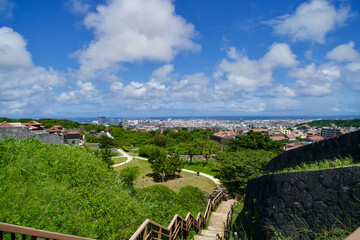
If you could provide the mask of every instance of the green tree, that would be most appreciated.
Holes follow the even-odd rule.
[[[116,142],[111,138],[105,135],[101,135],[103,136],[100,136],[99,140],[100,146],[100,148],[109,148],[114,147],[116,146]]]
[[[124,169],[120,171],[119,176],[122,182],[127,185],[132,187],[133,186],[135,181],[139,175],[140,173],[140,169],[138,166],[135,166],[131,167],[127,167]]]
[[[197,148],[200,153],[201,154],[205,157],[206,161],[206,165],[208,163],[210,156],[210,155],[218,153],[220,150],[220,145],[216,142],[211,140],[207,140],[199,139],[199,138],[194,140],[194,144]]]
[[[287,140],[277,141],[272,141],[268,135],[263,135],[259,133],[250,133],[248,134],[243,136],[239,136],[234,139],[229,141],[228,150],[229,151],[234,152],[239,150],[250,149],[256,150],[257,149],[262,149],[268,151],[272,151],[278,154],[279,154],[284,151],[282,150]]]
[[[102,161],[103,161],[108,165],[106,166],[110,169],[113,164],[114,166],[114,160],[112,160],[111,155],[111,151],[110,149],[106,147],[107,148],[102,149],[100,153]]]
[[[263,168],[272,158],[276,156],[274,152],[262,150],[242,150],[244,151],[230,152],[222,152],[216,155],[216,158],[220,165],[219,172],[219,176],[221,180],[226,186],[229,191],[243,194],[245,192],[247,181],[253,178],[260,176]]]
[[[169,175],[173,175],[177,172],[180,172],[182,167],[182,163],[178,155],[172,155],[169,159],[167,156],[167,152],[163,149],[159,147],[154,147],[151,151],[149,155],[148,162],[149,162],[155,176],[156,177],[161,177],[162,181],[164,182],[168,174]]]
[[[154,136],[154,142],[155,146],[157,146],[161,147],[166,148],[167,144],[167,137],[161,134],[158,134]]]

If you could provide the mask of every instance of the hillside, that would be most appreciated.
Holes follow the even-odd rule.
[[[45,230],[99,239],[125,239],[131,236],[146,218],[150,218],[166,226],[177,211],[184,217],[188,210],[193,210],[194,214],[203,209],[206,204],[206,199],[199,189],[191,187],[184,187],[178,194],[164,186],[157,186],[140,190],[130,188],[123,185],[115,171],[108,170],[103,162],[85,150],[73,146],[55,145],[45,145],[35,139],[31,138],[24,141],[14,140],[8,140],[0,143],[0,206],[0,221],[13,224]],[[185,196],[187,201],[182,201]]]

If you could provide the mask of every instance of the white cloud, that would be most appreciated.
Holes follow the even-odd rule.
[[[0,0],[0,16],[3,15],[6,17],[10,18],[12,15],[12,10],[15,6],[15,4],[10,0]]]
[[[185,75],[180,81],[173,84],[168,90],[168,94],[173,100],[178,101],[186,101],[184,102],[191,101],[202,102],[211,101],[211,90],[207,88],[209,84],[209,80],[204,73],[196,73],[189,75]]]
[[[299,68],[294,70],[290,72],[290,76],[297,79],[295,83],[295,87],[298,93],[303,95],[320,97],[321,96],[325,96],[331,94],[334,90],[334,82],[340,78],[341,74],[340,69],[336,65],[328,64],[324,64],[317,67],[313,63],[303,68]]]
[[[153,71],[152,76],[153,81],[166,82],[170,82],[172,79],[171,73],[174,71],[174,66],[171,64],[166,64]]]
[[[69,10],[74,13],[85,14],[88,12],[91,6],[89,2],[89,0],[69,0],[66,2],[66,6],[70,9]]]
[[[359,56],[359,52],[354,49],[355,43],[352,41],[348,42],[350,43],[340,45],[333,49],[327,53],[326,58],[340,62],[345,61],[352,61],[358,59],[360,55]]]
[[[295,97],[297,95],[295,90],[281,84],[278,85],[273,87],[270,94],[273,97],[290,97],[288,98]]]
[[[26,42],[21,35],[11,29],[12,28],[2,27],[0,30],[0,68],[15,68],[19,67],[28,68],[33,67],[30,53],[26,49]]]
[[[96,38],[84,49],[76,53],[81,64],[80,71],[80,75],[84,77],[92,77],[100,71],[117,71],[122,63],[146,60],[165,61],[170,61],[182,50],[198,51],[201,47],[192,41],[196,33],[192,24],[187,23],[185,19],[175,13],[175,9],[171,0],[110,0],[107,5],[97,5],[97,12],[88,13],[84,21],[86,27],[93,30]]]
[[[35,66],[32,62],[30,53],[26,50],[26,42],[20,34],[7,27],[1,27],[0,32],[0,108],[2,109],[1,113],[5,114],[18,113],[29,110],[26,108],[30,105],[32,110],[40,111],[39,106],[43,106],[47,103],[51,102],[53,98],[53,87],[60,86],[66,83],[66,78],[63,74],[50,68],[48,70],[42,67]]]
[[[292,67],[298,64],[296,57],[292,52],[287,44],[281,43],[275,43],[270,47],[268,52],[264,56],[264,57],[258,60],[251,60],[246,56],[240,56],[233,47],[228,53],[228,56],[233,57],[233,62],[225,59],[218,65],[214,75],[215,79],[222,80],[215,87],[215,98],[221,99],[232,98],[236,92],[252,92],[257,90],[262,87],[271,86],[273,81],[272,74],[273,69],[277,67]],[[221,79],[225,77],[225,81]]]
[[[88,103],[93,102],[98,102],[101,98],[97,90],[94,85],[90,82],[87,82],[77,81],[76,85],[77,83],[78,90],[74,90],[67,92],[61,92],[57,98],[57,101],[60,102],[72,104]]]
[[[349,9],[345,7],[337,9],[326,0],[312,0],[302,4],[296,9],[295,13],[281,16],[270,22],[273,26],[274,30],[277,34],[290,37],[294,41],[301,41],[308,40],[320,43],[324,43],[326,34],[339,26],[343,25],[349,17]]]
[[[275,67],[292,67],[297,65],[298,63],[296,59],[296,55],[292,53],[292,52],[288,44],[282,43],[276,43],[271,46],[266,54],[261,60],[261,64],[262,64],[264,68],[268,68],[271,69]]]

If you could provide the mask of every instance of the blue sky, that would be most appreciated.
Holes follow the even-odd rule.
[[[360,2],[356,0],[263,1],[257,0],[176,0],[36,0],[32,1],[0,0],[0,116],[15,117],[53,117],[59,118],[108,116],[119,117],[192,116],[250,116],[279,116],[360,115]]]

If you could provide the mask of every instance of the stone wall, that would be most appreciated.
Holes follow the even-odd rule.
[[[337,157],[345,157],[351,155],[355,162],[360,162],[360,131],[350,133],[346,134],[337,137],[311,144],[295,149],[285,152],[272,159],[265,167],[264,170],[266,172],[275,172],[287,168],[293,167],[305,162],[309,162],[318,161],[326,159],[331,159]]]
[[[270,239],[274,234],[274,230],[286,236],[291,236],[295,239],[314,239],[314,235],[311,232],[317,233],[325,229],[330,229],[341,224],[357,226],[360,222],[360,166],[348,167],[289,173],[272,174],[253,179],[248,182],[244,206],[243,215],[241,222],[248,235],[252,235],[256,239]],[[310,231],[310,233],[299,234],[304,229]]]
[[[62,144],[63,140],[63,136],[57,135],[59,134],[53,133],[55,134],[37,134],[36,133],[35,138],[46,144]]]
[[[17,139],[24,140],[32,136],[29,129],[26,127],[0,127],[0,140],[3,139]]]

